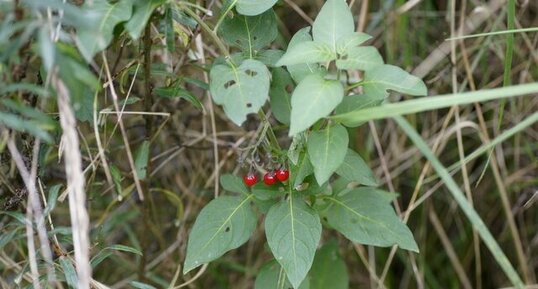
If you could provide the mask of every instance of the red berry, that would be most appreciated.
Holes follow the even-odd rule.
[[[267,185],[272,185],[276,183],[277,179],[274,172],[269,172],[264,175],[264,183]]]
[[[279,181],[284,182],[289,179],[289,171],[285,169],[278,169],[276,172],[276,176]]]
[[[250,187],[256,184],[257,182],[257,176],[255,174],[251,173],[250,173],[242,178],[246,186]]]

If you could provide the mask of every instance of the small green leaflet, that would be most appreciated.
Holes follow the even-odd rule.
[[[269,91],[270,81],[270,73],[266,66],[262,63],[256,60],[249,59],[244,61],[239,67],[234,67],[227,65],[214,65],[210,72],[210,89],[214,102],[223,106],[226,114],[235,124],[240,125],[246,120],[247,114],[253,113],[257,113],[267,100]]]
[[[286,66],[292,78],[298,83],[307,76],[313,73],[321,73],[324,71],[319,64],[315,63],[308,63],[304,64],[298,64]],[[312,37],[310,34],[311,26],[300,29],[298,32],[297,31],[290,41],[288,45],[288,50],[292,50],[296,46],[303,42],[312,41]]]
[[[119,1],[111,4],[106,0],[95,0],[91,1],[86,1],[82,8],[88,14],[99,15],[98,20],[94,22],[92,27],[81,27],[77,32],[77,45],[81,53],[88,62],[90,62],[95,54],[103,50],[108,46],[112,39],[115,26],[120,23],[128,20],[131,18],[132,10],[132,5],[131,1]]]
[[[270,248],[275,258],[285,270],[288,279],[294,288],[299,288],[300,284],[305,278],[312,264],[317,246],[320,240],[322,228],[318,214],[304,202],[301,198],[290,195],[287,201],[280,202],[272,207],[267,214],[265,221],[265,227],[266,237]]]
[[[183,271],[184,274],[201,265],[212,261],[220,257],[225,253],[242,245],[249,239],[255,228],[257,219],[250,205],[252,195],[245,197],[222,196],[215,199],[205,206],[199,214],[191,231],[189,237]]]
[[[353,181],[363,185],[370,186],[378,186],[375,176],[369,167],[360,156],[360,155],[351,149],[348,149],[345,157],[344,161],[336,171],[336,173],[349,181]]]
[[[376,48],[372,46],[366,46],[364,47],[352,47],[347,50],[336,62],[336,66],[340,69],[346,70],[347,69],[354,69],[366,71],[366,70],[370,70],[380,65],[385,64],[381,56]]]
[[[326,80],[321,76],[317,74],[312,74],[303,79],[296,88],[292,95],[291,104],[292,108],[291,113],[291,121],[289,135],[292,136],[307,129],[317,121],[322,118],[328,116],[341,101],[344,95],[344,90],[340,81],[330,80]]]
[[[396,245],[403,249],[418,252],[418,247],[410,230],[397,216],[389,202],[393,199],[393,194],[388,193],[374,188],[359,188],[350,191],[346,194],[325,198],[331,205],[322,213],[331,227],[342,233],[345,237],[354,242],[362,244],[384,247]]]
[[[241,179],[241,178],[231,174],[225,174],[220,177],[220,183],[223,189],[230,192],[235,193],[239,193],[248,194],[248,190]]]
[[[296,64],[313,63],[326,62],[331,61],[336,59],[336,54],[328,44],[311,41],[305,41],[299,43],[293,47],[289,48],[280,60],[276,64],[277,66],[292,65]]]
[[[338,244],[334,241],[330,241],[319,249],[316,253],[312,267],[309,274],[310,278],[310,289],[345,289],[349,288],[349,278],[346,265],[344,261],[338,253]]]
[[[135,155],[135,167],[137,175],[137,176],[140,180],[144,180],[146,178],[147,174],[147,169],[149,158],[150,142],[148,141],[144,141],[139,147]]]
[[[262,267],[257,275],[254,289],[287,289],[292,287],[292,286],[286,276],[285,272],[278,262],[273,260],[262,266]],[[299,289],[309,289],[309,278],[306,278],[299,287]]]
[[[254,16],[233,15],[235,17],[226,17],[218,31],[220,35],[227,44],[241,48],[245,52],[252,58],[254,56],[254,52],[263,48],[271,43],[278,36],[276,17],[273,11],[270,10],[260,15]]]
[[[313,27],[313,40],[316,42],[328,44],[335,53],[337,52],[337,45],[338,41],[353,34],[355,29],[353,17],[351,12],[345,0],[328,0],[321,9],[314,22]]]
[[[293,165],[291,166],[292,170],[292,174],[293,188],[295,188],[301,184],[305,179],[307,177],[312,174],[314,170],[308,156],[308,153],[304,152],[302,152],[298,162],[297,165]]]
[[[381,99],[383,99],[388,96],[387,90],[393,90],[402,93],[415,96],[427,95],[427,89],[423,81],[419,78],[412,75],[400,68],[392,65],[380,65],[370,70],[366,71],[363,82],[364,94],[375,96]]]
[[[362,44],[363,43],[372,38],[371,36],[365,33],[359,32],[355,32],[353,33],[345,36],[341,38],[337,41],[337,49],[336,53],[340,55],[342,55],[348,52],[348,50]]]
[[[343,126],[336,124],[337,125],[329,126],[322,130],[313,132],[308,139],[307,145],[309,157],[314,169],[314,174],[319,185],[324,184],[341,165],[344,161],[348,149],[349,139],[348,133]]]
[[[161,4],[167,2],[164,0],[134,0],[133,7],[133,15],[125,25],[125,28],[131,37],[131,38],[135,40],[139,38],[147,23],[150,18],[153,11]],[[124,2],[129,2],[127,1],[121,1]]]
[[[239,13],[245,15],[252,16],[260,14],[266,11],[275,5],[275,3],[279,0],[236,0],[236,8]]]
[[[291,106],[291,93],[294,87],[294,83],[290,75],[287,71],[282,68],[277,67],[272,70],[272,78],[270,92],[270,104],[272,112],[276,119],[280,122],[284,124],[290,124]]]

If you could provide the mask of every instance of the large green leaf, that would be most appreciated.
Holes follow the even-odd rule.
[[[220,25],[219,33],[227,44],[241,48],[244,51],[252,58],[254,57],[254,52],[268,45],[277,37],[278,33],[276,19],[274,12],[270,10],[260,15],[254,16],[235,15],[232,17],[226,17],[221,26]]]
[[[313,73],[321,73],[324,71],[319,64],[315,63],[306,63],[303,64],[288,65],[287,68],[295,82],[298,83],[307,76]],[[293,50],[295,46],[299,45],[304,42],[312,41],[312,37],[310,34],[311,27],[309,26],[301,29],[297,31],[290,41],[288,45],[288,50]]]
[[[343,126],[336,124],[337,125],[329,126],[322,130],[313,132],[308,139],[307,147],[310,160],[314,168],[314,173],[317,181],[320,185],[326,182],[330,177],[343,163],[348,149],[349,139],[348,133]]]
[[[131,0],[134,1],[133,6],[133,12],[132,16],[126,24],[125,23],[125,28],[129,34],[133,39],[138,39],[144,29],[154,10],[161,4],[167,2],[164,0]],[[122,2],[128,2],[127,0]]]
[[[345,194],[326,198],[331,204],[323,214],[330,226],[337,230],[347,238],[354,242],[369,245],[384,247],[396,245],[403,249],[418,252],[418,247],[411,232],[407,226],[398,218],[390,204],[392,198],[392,194],[372,188],[357,188]]]
[[[387,90],[392,90],[409,95],[420,96],[427,94],[427,89],[423,81],[419,78],[410,74],[402,69],[398,67],[390,65],[380,65],[370,70],[366,71],[363,83],[364,93],[368,95],[376,96],[381,99],[384,99],[388,94]]]
[[[380,65],[385,64],[381,56],[376,48],[372,46],[366,46],[364,47],[352,47],[347,50],[336,62],[336,66],[340,69],[346,70],[347,69],[370,70]]]
[[[263,265],[256,277],[255,285],[254,289],[285,289],[292,288],[292,286],[287,278],[283,269],[277,261],[273,260]],[[310,278],[306,278],[299,287],[299,289],[309,289],[310,287],[309,283]]]
[[[354,33],[354,22],[352,14],[345,0],[328,0],[324,5],[317,16],[313,26],[313,38],[315,42],[325,43],[329,45],[336,54],[337,49],[337,44],[339,40]]]
[[[303,131],[307,129],[317,121],[322,118],[330,114],[334,109],[342,100],[344,93],[342,85],[339,81],[331,80],[326,80],[321,76],[317,74],[312,74],[302,80],[292,94],[291,104],[292,108],[291,113],[291,122],[289,134],[291,136]]]
[[[278,66],[311,63],[326,62],[331,61],[336,59],[336,54],[328,44],[311,41],[305,41],[298,44],[288,49],[282,57],[276,64]]]
[[[106,0],[95,0],[91,1],[85,1],[83,8],[85,12],[90,15],[98,15],[96,20],[91,27],[83,27],[77,31],[77,45],[81,53],[88,62],[92,60],[93,56],[107,47],[113,38],[114,27],[120,23],[130,19],[132,12],[132,5],[131,1],[119,1],[112,3]]]
[[[276,259],[284,269],[289,280],[294,288],[298,288],[301,283],[305,278],[312,264],[317,246],[321,236],[321,225],[319,217],[316,212],[305,203],[301,198],[290,195],[287,201],[281,202],[273,206],[269,211],[266,217],[265,224],[265,230],[268,243],[271,250]]]
[[[189,237],[183,271],[184,274],[201,265],[217,259],[229,250],[237,248],[246,242],[254,231],[256,224],[256,217],[250,205],[252,194],[245,198],[239,197],[223,196],[213,200],[203,208],[196,220]]]
[[[344,161],[336,171],[336,173],[349,181],[353,181],[363,185],[370,186],[378,186],[377,181],[372,171],[362,158],[361,159],[360,155],[351,149],[348,149],[345,157]]]
[[[210,72],[210,90],[214,100],[218,104],[223,106],[226,114],[235,124],[240,125],[246,120],[246,115],[252,113],[257,113],[267,100],[269,91],[270,81],[270,73],[266,66],[262,63],[256,60],[248,60],[244,61],[239,67],[234,67],[227,65],[214,65]]]
[[[236,6],[237,11],[241,14],[251,16],[257,15],[262,13],[266,11],[272,7],[279,0],[235,0],[237,1]]]
[[[338,253],[338,246],[335,241],[331,241],[320,248],[316,253],[312,267],[309,274],[310,278],[310,289],[325,289],[329,288],[334,289],[345,289],[349,288],[349,278],[346,265],[344,261]]]
[[[272,78],[270,92],[270,103],[272,112],[276,119],[281,123],[289,125],[290,121],[291,109],[291,93],[294,87],[294,83],[290,75],[287,71],[282,68],[276,68],[272,69]]]
[[[308,153],[304,152],[300,155],[300,157],[296,166],[292,164],[292,183],[294,188],[300,185],[304,181],[307,176],[311,175],[314,171],[314,169],[311,163],[309,158]]]
[[[365,33],[359,32],[355,32],[353,33],[345,36],[341,38],[337,41],[337,49],[336,53],[340,55],[344,54],[349,51],[348,50],[353,48],[363,43],[372,38],[371,36]]]
[[[343,101],[339,104],[335,110],[335,114],[341,114],[365,108],[371,107],[378,106],[382,104],[384,100],[380,99],[376,96],[361,94],[356,94],[350,95],[344,97]],[[348,124],[343,123],[346,125]]]
[[[220,183],[223,189],[230,192],[235,193],[237,193],[248,194],[248,190],[241,178],[231,174],[225,174],[220,177]]]

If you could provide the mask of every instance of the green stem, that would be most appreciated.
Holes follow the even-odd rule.
[[[228,50],[224,44],[213,30],[192,10],[188,7],[181,3],[178,3],[178,8],[182,10],[191,17],[201,26],[203,30],[207,32],[214,41],[217,46],[221,52],[226,58],[230,57]]]
[[[281,149],[275,134],[263,110],[259,110],[259,115],[263,122],[267,122],[267,123],[269,126],[267,133],[267,134],[269,141],[273,147],[277,148],[278,151],[282,150]]]
[[[504,65],[503,86],[509,86],[511,83],[511,72],[513,56],[514,34],[508,34],[506,42],[506,49]],[[508,0],[507,26],[508,30],[513,30],[515,26],[515,0]],[[497,129],[500,129],[502,122],[506,100],[502,99],[500,103],[498,123]]]

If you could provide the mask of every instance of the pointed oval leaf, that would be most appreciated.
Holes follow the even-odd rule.
[[[392,198],[392,194],[372,188],[357,188],[343,195],[327,198],[332,204],[323,214],[330,226],[338,231],[351,241],[363,244],[384,247],[396,245],[403,249],[419,252],[418,247],[410,230],[397,216],[390,204]]]
[[[322,130],[313,132],[310,136],[307,143],[309,158],[314,168],[314,174],[319,185],[325,183],[330,177],[341,165],[344,161],[347,152],[349,141],[349,136],[344,126],[338,125],[329,126]]]
[[[376,48],[372,46],[367,46],[365,47],[355,47],[349,48],[347,52],[341,56],[341,58],[336,61],[336,66],[340,69],[354,69],[366,71],[374,68],[380,65],[385,64],[381,56]]]
[[[107,0],[95,0],[93,1],[86,1],[83,7],[85,13],[97,15],[97,20],[93,22],[91,27],[81,27],[77,32],[77,45],[81,53],[89,63],[95,54],[105,49],[109,44],[113,38],[113,33],[116,25],[127,20],[131,17],[132,9],[132,5],[131,1],[118,1],[110,4]]]
[[[324,71],[319,64],[315,63],[308,63],[306,64],[302,64],[288,65],[287,68],[291,76],[297,84],[298,83],[307,76],[314,73],[321,73]],[[296,46],[303,42],[312,41],[312,37],[310,33],[311,28],[312,27],[308,26],[297,31],[290,41],[288,45],[288,50],[292,49]]]
[[[140,180],[144,180],[146,178],[147,174],[147,168],[149,160],[150,148],[150,142],[148,141],[144,141],[140,146],[137,151],[135,155],[135,167],[137,175],[137,176]]]
[[[184,274],[201,265],[212,261],[218,258],[228,251],[237,248],[246,242],[254,231],[256,224],[256,217],[250,205],[252,195],[245,198],[239,197],[223,196],[213,200],[203,208],[196,220],[189,237],[183,271]]]
[[[278,33],[276,18],[274,11],[270,10],[262,14],[255,16],[234,15],[233,17],[226,17],[219,29],[219,33],[223,39],[227,44],[241,48],[244,51],[249,53],[249,55],[253,55],[255,50],[259,50],[268,45],[277,37]]]
[[[336,59],[336,53],[331,50],[331,47],[324,43],[320,43],[312,41],[305,41],[298,44],[288,49],[281,59],[275,64],[278,66],[311,63],[327,62]]]
[[[244,183],[242,179],[234,175],[230,174],[225,174],[220,177],[220,183],[224,190],[235,193],[239,193],[248,194],[248,190]]]
[[[268,97],[270,82],[270,73],[266,66],[262,63],[256,60],[249,59],[244,61],[239,67],[232,67],[228,65],[214,65],[210,72],[210,90],[214,100],[218,104],[223,106],[226,114],[235,124],[240,125],[246,120],[247,114],[256,113],[264,104]]]
[[[280,265],[276,260],[272,260],[264,265],[262,267],[257,275],[254,289],[275,289],[280,288],[284,289],[291,288],[292,286],[287,278],[283,269]],[[310,278],[306,278],[299,287],[299,289],[309,289],[310,287],[309,283]]]
[[[346,264],[338,252],[338,246],[335,241],[331,241],[320,248],[316,253],[312,267],[309,274],[310,276],[310,289],[325,289],[329,288],[334,289],[345,289],[349,288],[349,277]]]
[[[133,12],[132,16],[129,20],[125,25],[126,32],[128,32],[132,39],[138,39],[145,27],[153,12],[158,6],[167,1],[163,0],[134,0],[133,7]],[[127,0],[122,2],[128,2]]]
[[[319,217],[315,211],[311,208],[300,198],[294,196],[290,196],[287,201],[276,204],[269,211],[266,217],[265,224],[266,237],[270,248],[275,258],[284,269],[289,280],[294,288],[298,288],[301,283],[305,278],[312,264],[317,246],[321,236],[321,225]]]
[[[354,33],[354,22],[352,14],[345,0],[328,0],[324,5],[317,16],[313,26],[313,38],[315,42],[325,43],[329,45],[335,53],[337,50],[337,44],[339,40]]]
[[[336,53],[340,55],[345,53],[351,48],[353,48],[360,45],[368,40],[372,38],[373,37],[365,33],[359,32],[355,32],[353,33],[348,35],[341,38],[337,41],[337,49]]]
[[[260,14],[264,12],[273,7],[278,0],[237,0],[236,8],[239,13],[245,15],[252,16]]]
[[[270,104],[272,112],[276,119],[281,123],[289,125],[290,121],[291,109],[291,93],[294,88],[294,83],[290,75],[287,71],[282,68],[277,67],[272,70],[272,78],[270,92]]]
[[[351,149],[348,149],[345,157],[344,161],[336,171],[337,174],[350,181],[358,182],[360,184],[367,186],[377,186],[378,184],[376,179],[372,171],[359,154]]]
[[[398,67],[390,65],[380,65],[370,70],[366,71],[363,82],[364,92],[365,94],[378,96],[379,98],[384,99],[388,94],[387,90],[392,90],[409,95],[420,96],[427,94],[427,89],[423,81],[419,78],[410,74],[402,69]]]
[[[330,114],[334,109],[342,100],[344,93],[342,85],[339,81],[331,80],[326,80],[321,76],[317,74],[313,74],[303,79],[296,88],[292,95],[291,104],[292,108],[291,113],[291,122],[289,135],[292,136],[307,129],[317,121],[322,118]]]

